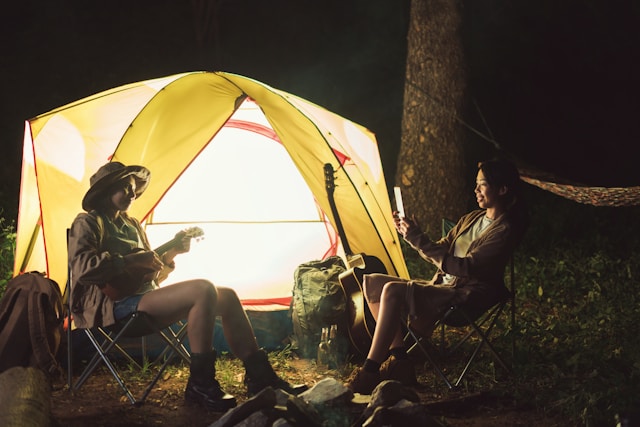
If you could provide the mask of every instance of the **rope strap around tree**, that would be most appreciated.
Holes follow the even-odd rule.
[[[612,207],[633,206],[640,205],[640,186],[628,187],[593,187],[571,184],[561,184],[550,181],[545,181],[522,174],[521,179],[526,182],[565,198],[581,203],[597,206],[607,206]]]

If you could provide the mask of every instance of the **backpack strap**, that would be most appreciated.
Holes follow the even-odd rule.
[[[33,355],[38,366],[46,372],[49,376],[54,377],[61,375],[61,370],[55,357],[51,350],[48,337],[49,333],[45,316],[45,312],[44,308],[48,297],[45,293],[37,292],[33,292],[29,294],[28,304],[29,326]]]
[[[9,324],[13,312],[21,290],[13,287],[7,287],[5,293],[0,301],[0,350],[6,348],[9,338],[10,340],[12,329],[16,326],[13,324]]]

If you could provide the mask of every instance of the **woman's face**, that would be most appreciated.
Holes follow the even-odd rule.
[[[115,209],[119,211],[127,211],[136,196],[136,184],[134,176],[130,176],[121,181],[119,186],[116,186],[114,190],[111,194],[110,200]]]
[[[501,206],[501,196],[506,190],[504,187],[500,188],[495,188],[488,183],[481,169],[477,173],[475,192],[477,202],[480,208],[485,209],[492,209]]]

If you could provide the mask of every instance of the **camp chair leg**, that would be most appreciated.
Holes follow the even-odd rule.
[[[97,351],[97,353],[92,360],[74,386],[74,390],[78,390],[93,372],[97,366],[99,360],[101,359],[105,364],[120,386],[131,403],[135,405],[136,400],[126,385],[108,357],[106,355],[110,349],[114,346],[114,341],[110,341],[106,348],[102,351]],[[102,346],[91,332],[87,330],[87,335],[96,349],[101,348],[102,350]],[[121,333],[116,336],[119,337]]]
[[[408,354],[412,352],[417,346],[421,351],[438,375],[444,382],[449,389],[453,389],[454,387],[448,379],[446,375],[439,366],[431,354],[431,351],[424,346],[424,339],[418,336],[407,326],[407,333],[405,336],[405,343],[410,336],[414,343],[406,350]]]
[[[142,366],[147,366],[148,364],[147,343],[147,339],[145,335],[140,338],[141,342],[141,348],[142,362]]]
[[[511,368],[507,365],[502,357],[498,353],[493,346],[487,339],[484,333],[476,326],[472,325],[482,337],[482,339],[477,345],[459,377],[455,383],[456,388],[459,385],[463,378],[466,374],[474,360],[484,344],[486,344],[499,364],[510,374],[512,373]]]
[[[103,328],[98,328],[99,333],[103,336],[103,342],[99,343],[94,333],[89,330],[84,330],[87,336],[96,350],[96,353],[87,366],[74,386],[72,390],[78,390],[93,372],[96,368],[101,358],[123,389],[133,404],[135,401],[124,384],[120,376],[117,372],[109,359],[106,355],[115,347],[120,352],[132,363],[140,368],[140,365],[123,350],[117,343],[119,339],[134,320],[134,318],[130,318],[113,339]]]
[[[187,322],[182,321],[177,324],[181,325],[176,333],[170,326],[162,330],[157,328],[146,316],[142,316],[148,327],[158,334],[167,345],[156,359],[157,360],[163,359],[170,361],[173,355],[179,356],[185,363],[190,364],[190,355],[183,343],[183,339],[187,332]]]
[[[511,370],[497,352],[490,342],[485,343],[486,337],[482,337],[484,338],[478,343],[460,375],[456,381],[454,385],[458,386],[469,369],[474,360],[484,344],[488,346],[496,359],[499,363],[507,372],[511,373]],[[484,335],[478,328],[477,332],[482,335]]]
[[[95,369],[97,366],[101,358],[104,360],[107,353],[111,351],[112,348],[116,348],[120,352],[127,358],[129,362],[134,364],[140,369],[140,365],[119,346],[117,342],[128,326],[132,323],[133,319],[130,319],[120,331],[119,331],[113,339],[110,334],[101,328],[96,328],[103,338],[102,343],[99,343],[94,333],[87,329],[84,331],[96,350],[96,353],[88,364],[80,378],[82,381],[78,380],[74,389],[78,389]]]
[[[180,327],[177,332],[174,332],[170,326],[166,330],[172,336],[170,337],[163,331],[158,331],[159,334],[169,346],[165,347],[155,360],[159,360],[167,357],[167,353],[174,352],[184,360],[186,364],[190,364],[190,355],[182,341],[186,333],[187,323],[185,322],[179,322]],[[168,355],[169,358],[172,355]]]
[[[479,321],[474,321],[469,317],[467,313],[460,309],[460,313],[468,323],[468,326],[473,327],[453,346],[445,351],[446,355],[456,352],[474,333],[478,333],[483,340],[488,336],[495,325],[497,319],[501,314],[505,305],[501,303],[492,308],[492,309],[481,317]],[[486,328],[486,332],[482,333],[482,328],[490,319],[491,321],[490,325]],[[442,348],[446,348],[443,338],[442,344]]]
[[[178,332],[174,332],[170,327],[166,328],[167,332],[157,329],[148,318],[143,316],[149,327],[153,328],[160,337],[168,344],[158,357],[156,360],[164,358],[164,362],[137,402],[139,404],[144,403],[149,394],[161,376],[172,359],[172,356],[176,355],[180,357],[185,363],[190,364],[190,356],[182,341],[187,331],[187,322],[182,322]]]
[[[104,340],[102,346],[108,341],[111,345],[107,347],[100,347],[105,349],[102,351],[106,353],[113,349],[118,350],[120,354],[126,358],[128,362],[134,365],[141,370],[142,366],[128,354],[117,342],[120,336],[116,334],[116,338],[112,338],[110,333],[106,331],[102,328],[98,328],[99,333],[102,335]],[[144,349],[145,341],[140,344],[144,345],[142,349],[143,359],[146,358],[145,354],[146,350]],[[91,333],[88,330],[87,333]]]
[[[177,335],[172,333],[174,338],[170,338],[161,330],[160,335],[168,344],[171,343],[161,354],[161,356],[165,354],[164,361],[153,379],[148,385],[143,394],[139,400],[140,403],[144,403],[147,397],[171,361],[173,354],[177,354],[179,356],[188,364],[190,364],[190,357],[184,348],[181,340],[186,332],[186,324],[182,326]]]
[[[72,389],[77,391],[95,370],[101,360],[103,361],[124,392],[131,404],[140,405],[144,403],[147,397],[175,355],[179,356],[185,363],[190,364],[190,356],[183,343],[187,330],[187,322],[181,322],[180,327],[176,333],[169,327],[164,330],[159,329],[145,316],[139,316],[137,313],[131,317],[114,337],[102,328],[96,328],[102,336],[101,344],[94,333],[89,330],[84,331],[97,351]],[[139,399],[135,398],[114,366],[108,356],[109,352],[115,349],[122,353],[132,363],[141,368],[139,364],[121,347],[117,343],[135,320],[140,318],[144,319],[148,327],[160,336],[167,346],[156,360],[165,359],[162,365]],[[146,357],[146,348],[144,351],[143,357]],[[142,345],[146,345],[143,340]]]
[[[491,342],[489,336],[504,308],[504,302],[503,304],[498,305],[494,311],[480,323],[470,322],[470,325],[481,338],[481,340],[477,347],[481,347],[485,343],[494,356],[503,368],[511,374],[511,368],[506,364],[504,360],[499,354]],[[488,319],[492,319],[490,325],[483,331],[481,328]],[[463,313],[469,321],[470,320],[467,315]]]
[[[444,338],[444,327],[448,315],[457,309],[454,306],[436,325],[441,327],[440,345],[432,345],[435,352],[445,359],[458,350],[472,335],[477,334],[479,338],[479,342],[475,346],[462,371],[454,383],[452,384],[438,365],[431,353],[433,353],[424,344],[431,344],[430,339],[419,336],[406,325],[405,343],[409,346],[407,350],[408,353],[412,352],[415,348],[419,348],[432,366],[437,374],[444,382],[449,389],[458,387],[482,348],[482,346],[486,344],[492,354],[501,367],[511,375],[512,369],[499,354],[489,339],[489,337],[499,317],[503,311],[506,301],[498,304],[478,319],[474,321],[464,310],[458,309],[459,313],[463,316],[467,324],[471,329],[452,346],[447,349]]]
[[[66,332],[67,336],[67,381],[68,389],[71,390],[73,385],[73,375],[72,344],[72,340],[71,336],[72,332],[72,318],[70,308],[68,304],[65,306],[68,313],[67,318]]]
[[[481,338],[481,341],[478,343],[476,351],[474,353],[474,357],[479,351],[482,346],[486,345],[499,363],[507,372],[511,373],[511,369],[504,360],[499,354],[493,345],[489,340],[488,335],[491,331],[494,325],[493,323],[486,332],[483,332],[477,325],[472,323],[471,325]]]

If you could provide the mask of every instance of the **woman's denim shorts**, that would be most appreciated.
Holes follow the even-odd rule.
[[[136,294],[114,303],[114,308],[113,310],[116,321],[119,321],[135,312],[141,299],[144,294]]]

